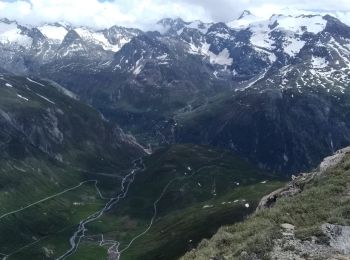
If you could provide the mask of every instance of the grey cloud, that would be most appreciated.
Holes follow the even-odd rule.
[[[300,0],[271,0],[267,1],[257,0],[177,0],[181,2],[203,7],[208,13],[208,18],[214,21],[227,21],[231,20],[236,17],[244,11],[242,10],[253,10],[251,9],[259,10],[259,8],[270,5],[273,5],[282,9],[285,8],[292,8],[308,10],[331,11],[350,11],[350,0],[335,0],[331,1],[327,0],[310,1]]]

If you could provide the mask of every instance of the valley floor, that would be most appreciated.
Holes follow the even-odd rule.
[[[199,241],[214,234],[220,226],[234,223],[242,220],[253,211],[262,196],[283,185],[283,180],[272,175],[260,172],[250,165],[226,152],[218,151],[205,147],[189,145],[177,145],[160,149],[150,156],[145,158],[143,164],[139,164],[127,174],[122,180],[114,181],[118,191],[114,191],[114,197],[105,181],[108,177],[98,180],[89,180],[45,197],[1,214],[0,223],[1,233],[12,238],[1,237],[1,253],[5,259],[153,259],[175,259],[196,246]]]

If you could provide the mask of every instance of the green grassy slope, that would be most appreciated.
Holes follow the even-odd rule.
[[[212,239],[202,241],[196,250],[187,253],[183,259],[187,260],[194,259],[208,259],[211,257],[216,257],[216,259],[240,259],[241,252],[245,251],[249,254],[256,254],[259,259],[271,259],[269,253],[272,248],[274,239],[281,237],[281,230],[280,225],[284,223],[289,223],[295,226],[296,230],[295,232],[296,238],[306,241],[311,241],[312,237],[316,237],[316,242],[322,244],[329,244],[321,229],[321,225],[325,223],[344,225],[350,225],[350,200],[349,196],[350,174],[350,155],[347,155],[337,167],[329,169],[323,174],[314,178],[310,183],[305,184],[302,192],[293,197],[279,199],[273,208],[261,211],[253,215],[243,222],[234,225],[222,227],[215,235]]]
[[[161,149],[144,160],[145,170],[137,174],[135,180],[129,191],[127,198],[99,221],[88,225],[88,237],[84,239],[78,252],[69,259],[102,259],[103,255],[101,250],[100,258],[92,256],[101,240],[103,235],[104,240],[111,240],[120,243],[121,259],[175,259],[189,249],[195,246],[202,238],[212,236],[221,225],[233,223],[239,221],[252,212],[262,196],[282,185],[282,180],[261,172],[248,164],[226,152],[222,152],[205,147],[189,145],[177,145]],[[107,249],[111,247],[110,244],[103,246]],[[248,202],[249,208],[245,207]]]

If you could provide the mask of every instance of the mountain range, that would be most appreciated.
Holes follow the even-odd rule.
[[[38,27],[27,27],[6,19],[1,20],[0,41],[0,55],[3,69],[19,74],[51,79],[73,92],[83,101],[101,111],[106,118],[116,122],[125,130],[133,134],[144,146],[171,143],[189,142],[212,145],[230,149],[267,169],[288,173],[293,173],[315,166],[322,158],[349,143],[350,137],[347,115],[342,106],[348,99],[350,48],[350,27],[330,15],[273,15],[267,20],[259,20],[247,10],[238,19],[228,23],[185,22],[180,19],[162,19],[155,27],[158,31],[144,31],[114,26],[105,30],[98,31],[81,27],[73,27],[64,23],[48,24]],[[323,142],[316,144],[312,142],[316,133]],[[244,133],[238,130],[242,127],[247,127]],[[258,112],[255,108],[257,103],[260,107]],[[304,127],[310,119],[310,125]],[[199,123],[193,127],[194,121]]]

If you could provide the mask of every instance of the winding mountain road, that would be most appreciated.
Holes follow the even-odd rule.
[[[86,229],[86,225],[98,219],[106,212],[113,208],[121,199],[125,198],[129,190],[130,185],[133,183],[136,173],[144,167],[143,163],[141,158],[139,161],[141,167],[138,166],[138,161],[135,161],[133,169],[122,179],[121,186],[121,190],[120,194],[116,197],[110,198],[103,208],[84,219],[80,221],[79,225],[77,229],[74,234],[70,237],[69,241],[71,247],[61,256],[56,259],[61,260],[65,259],[76,252],[78,249],[81,241],[85,236]],[[118,251],[119,244],[120,243],[116,242],[108,249],[111,250],[115,247],[116,254],[120,253]],[[108,199],[103,197],[97,186],[97,183],[94,184],[99,194],[102,199]]]
[[[92,182],[96,182],[96,180],[89,180],[82,182],[75,186],[67,189],[63,191],[47,197],[35,202],[28,205],[19,209],[8,212],[0,216],[0,220],[14,214],[25,210],[31,207],[39,204],[46,201],[62,195],[68,192],[76,189],[87,183]]]
[[[191,178],[199,172],[205,169],[210,168],[215,166],[213,165],[205,165],[207,166],[203,166],[196,170],[192,172],[192,174],[186,176],[176,177],[168,182],[163,189],[160,195],[153,204],[153,212],[154,212],[149,224],[145,230],[141,233],[132,238],[128,245],[123,249],[119,251],[119,248],[120,242],[115,243],[117,244],[116,251],[111,255],[109,254],[109,259],[112,260],[120,260],[121,255],[132,246],[133,243],[138,239],[147,234],[152,227],[155,220],[157,216],[158,209],[157,206],[160,201],[163,197],[170,186],[170,185],[176,181],[178,181]],[[213,159],[213,161],[219,158],[223,158],[224,153],[223,153],[217,158]],[[108,253],[110,253],[109,249]]]

